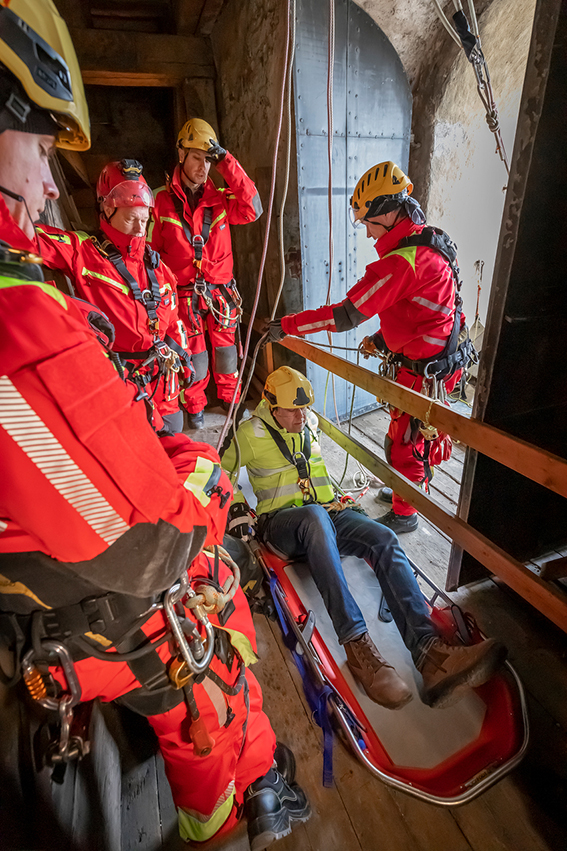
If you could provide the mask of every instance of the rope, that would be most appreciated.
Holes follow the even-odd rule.
[[[287,24],[284,66],[278,124],[273,159],[271,184],[262,254],[253,306],[251,311],[242,360],[235,388],[228,413],[217,443],[217,451],[221,449],[229,429],[232,423],[236,434],[236,411],[235,401],[246,366],[246,361],[261,291],[268,246],[277,172],[277,160],[280,144],[283,119],[285,94],[291,31],[290,8],[288,3],[286,24]],[[250,371],[250,379],[255,365],[255,360],[252,361]]]
[[[471,31],[476,41],[475,45],[467,56],[468,61],[472,64],[477,82],[477,90],[482,103],[485,109],[485,118],[488,128],[495,135],[496,150],[505,167],[509,178],[510,171],[503,140],[500,131],[498,116],[498,111],[493,92],[487,63],[482,51],[479,27],[473,0],[467,0],[472,29]],[[440,21],[451,37],[463,51],[464,46],[458,33],[448,20],[439,0],[433,0]],[[460,0],[453,0],[456,11],[464,14]]]

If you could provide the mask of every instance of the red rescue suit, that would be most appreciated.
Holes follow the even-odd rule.
[[[380,321],[380,330],[389,349],[412,360],[428,358],[442,352],[453,327],[455,312],[455,285],[449,263],[438,253],[424,246],[397,248],[401,239],[412,234],[419,234],[426,225],[417,225],[406,217],[377,241],[375,247],[381,259],[368,265],[364,275],[348,292],[346,298],[340,303],[283,317],[280,324],[286,334],[303,335],[325,330],[336,332],[347,330],[378,314]],[[393,467],[415,483],[420,484],[426,479],[423,463],[413,452],[423,455],[424,440],[420,433],[412,443],[410,415],[392,408],[392,420],[388,434],[389,451],[387,457]],[[423,384],[423,377],[401,367],[397,375],[397,382],[419,392]],[[394,493],[393,507],[395,514],[406,515],[417,513],[414,508]],[[446,392],[451,392],[460,377],[460,370],[445,382]],[[461,314],[461,328],[465,323],[465,316]]]
[[[75,638],[87,643],[87,659],[71,645],[85,699],[115,699],[138,688],[139,682],[125,662],[115,663],[88,656],[88,650],[102,652],[119,641],[151,604],[195,560],[203,544],[221,543],[232,490],[213,449],[178,434],[159,440],[147,424],[144,410],[118,375],[72,300],[41,279],[32,263],[8,261],[0,271],[0,574],[0,615],[4,640],[10,643],[5,624],[28,622],[31,614],[54,621],[80,609],[88,621],[94,602],[112,600]],[[245,739],[244,726],[247,711],[244,681],[233,697],[207,680],[195,687],[195,698],[216,745],[207,759],[196,758],[188,734],[190,723],[184,702],[150,720],[160,739],[184,837],[203,839],[236,821],[235,802],[241,801],[245,785],[270,770],[275,742],[269,723],[261,711],[261,693],[253,677],[246,676],[250,691],[250,711]],[[240,589],[234,599],[234,609],[215,623],[229,635],[234,656],[226,662],[215,658],[210,667],[228,687],[236,684],[241,660],[253,661],[254,636],[248,607]],[[14,248],[36,252],[37,248],[16,226],[0,198],[0,237]],[[159,611],[143,623],[143,632],[154,639],[164,632],[163,614]],[[209,570],[209,561],[202,556],[189,569],[202,575]],[[131,613],[133,621],[112,619],[120,606]],[[172,657],[166,642],[156,651],[163,661]],[[222,583],[226,574],[222,565],[218,575]],[[64,682],[60,668],[53,671]]]
[[[220,681],[207,676],[192,688],[202,723],[215,743],[207,756],[198,756],[190,735],[191,724],[186,703],[182,702],[172,709],[148,719],[157,735],[178,816],[180,835],[185,840],[204,841],[229,831],[236,824],[246,788],[256,779],[265,775],[272,765],[276,738],[268,718],[262,710],[262,691],[252,672],[242,667],[256,661],[256,640],[250,609],[240,587],[233,599],[234,608],[225,621],[224,613],[209,616],[217,632],[224,633],[232,651],[229,664],[214,656],[209,669]],[[82,698],[87,701],[97,697],[104,701],[114,700],[140,686],[126,663],[103,662],[89,658],[76,663],[75,667],[82,689]],[[189,569],[189,576],[211,576],[214,570],[212,557],[202,553]],[[144,633],[154,640],[164,635],[165,617],[160,611],[143,626]],[[172,657],[168,644],[163,644],[157,652],[166,664]],[[218,580],[222,585],[230,574],[221,559]],[[64,674],[58,669],[57,678],[65,686]],[[221,685],[237,690],[236,694],[227,693]]]
[[[229,152],[215,167],[229,186],[219,190],[208,177],[193,210],[180,179],[180,165],[176,167],[170,184],[157,190],[149,233],[150,242],[177,276],[181,316],[186,326],[196,375],[193,385],[182,394],[182,403],[189,413],[199,413],[207,403],[205,392],[209,378],[208,358],[205,331],[209,336],[213,358],[212,369],[219,399],[230,403],[236,386],[238,369],[236,339],[240,300],[233,280],[233,258],[229,225],[255,222],[263,212],[256,186]],[[207,215],[210,222],[208,236],[202,248],[202,259],[199,267],[196,262],[194,239],[205,234]],[[202,278],[205,295],[195,292],[195,281]]]
[[[152,349],[156,335],[150,328],[148,313],[143,304],[135,299],[131,288],[108,258],[104,256],[90,237],[82,232],[65,232],[53,227],[42,225],[37,228],[41,252],[46,265],[68,276],[78,296],[95,304],[107,314],[114,326],[116,336],[113,349],[124,357],[131,371],[140,370],[142,383],[152,378],[142,389],[155,405],[161,417],[175,414],[179,409],[179,384],[178,373],[172,371],[158,377],[156,360],[146,367],[140,366]],[[157,339],[174,344],[187,351],[187,337],[184,325],[178,314],[175,276],[161,261],[155,270],[161,300],[157,310],[159,325]],[[138,284],[142,292],[150,286],[144,260],[146,238],[124,235],[101,218],[101,231],[118,250],[126,268]],[[185,381],[191,381],[191,371],[185,366]]]

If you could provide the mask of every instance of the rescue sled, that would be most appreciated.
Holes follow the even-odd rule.
[[[452,707],[431,709],[420,701],[418,690],[419,675],[394,623],[381,622],[377,616],[381,608],[381,588],[370,567],[362,560],[350,557],[343,560],[345,575],[375,642],[382,653],[414,691],[414,699],[399,711],[392,711],[379,706],[370,700],[351,675],[343,648],[339,645],[329,617],[306,565],[287,560],[256,543],[254,548],[267,576],[285,640],[302,675],[306,695],[316,719],[324,733],[324,784],[332,781],[332,731],[341,733],[364,766],[386,784],[426,802],[443,806],[460,806],[479,796],[519,764],[527,748],[529,733],[526,705],[521,682],[510,664],[483,686],[472,690]],[[410,561],[430,609],[432,617],[447,640],[469,644],[483,639],[473,618],[458,607]]]

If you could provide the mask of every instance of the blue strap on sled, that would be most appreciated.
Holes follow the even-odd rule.
[[[278,579],[274,573],[270,571],[270,589],[282,631],[284,642],[291,653],[301,677],[305,695],[316,722],[322,729],[324,745],[323,754],[323,785],[327,787],[331,786],[333,781],[333,742],[334,736],[330,718],[331,710],[329,702],[338,698],[335,691],[330,685],[322,686],[315,683],[304,656],[296,651],[297,640],[289,625],[285,614],[280,604],[276,590]],[[360,740],[360,726],[348,708],[341,702],[341,709],[351,727]]]

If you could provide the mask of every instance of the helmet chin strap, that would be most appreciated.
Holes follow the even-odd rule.
[[[32,219],[25,197],[10,190],[0,185],[0,192],[6,195],[16,201],[24,204],[26,212],[34,232],[35,234],[35,225]]]

